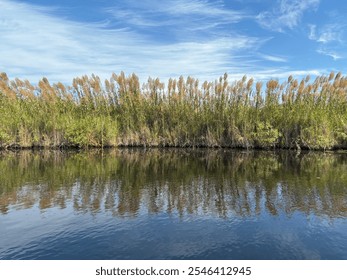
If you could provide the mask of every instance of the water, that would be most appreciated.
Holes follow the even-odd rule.
[[[249,152],[218,150],[119,150],[79,152],[41,151],[0,152],[0,259],[347,259],[347,153]]]

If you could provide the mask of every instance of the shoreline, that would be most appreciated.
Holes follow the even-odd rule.
[[[21,146],[16,144],[4,147],[0,145],[0,151],[16,151],[25,150],[38,151],[43,150],[54,151],[58,150],[65,151],[78,151],[99,150],[122,149],[161,149],[168,150],[172,149],[183,150],[220,150],[261,151],[291,151],[300,153],[301,151],[305,152],[312,151],[328,152],[329,151],[335,152],[336,151],[347,151],[347,146],[336,146],[328,148],[291,147],[269,146],[270,147],[251,146],[247,147],[239,146],[227,146],[219,145],[221,146],[195,145],[179,145],[175,146],[171,145],[148,145],[144,144],[132,145],[116,145],[94,146],[91,145],[87,146],[65,145],[51,146],[38,145],[30,146]]]

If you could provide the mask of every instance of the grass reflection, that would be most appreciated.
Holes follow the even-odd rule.
[[[111,149],[113,150],[76,152],[68,151],[34,151],[4,152],[0,153],[0,214],[6,214],[12,209],[30,208],[37,204],[41,210],[53,207],[63,208],[71,206],[78,212],[89,212],[95,214],[101,211],[107,211],[117,216],[136,216],[142,211],[152,214],[161,213],[176,213],[181,216],[192,214],[208,214],[226,217],[233,215],[244,217],[259,215],[264,211],[277,216],[281,211],[291,216],[296,210],[306,214],[326,215],[333,218],[347,215],[347,153],[303,153],[298,155],[288,151],[280,152],[260,151],[196,150],[155,149],[151,150],[137,149]]]

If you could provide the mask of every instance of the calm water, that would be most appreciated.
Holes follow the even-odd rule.
[[[297,154],[290,152],[248,152],[205,150],[192,151],[184,150],[113,150],[104,152],[40,152],[0,152],[0,259],[347,259],[347,153],[317,153]]]

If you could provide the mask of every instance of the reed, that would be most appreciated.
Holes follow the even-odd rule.
[[[325,149],[347,148],[347,78],[340,73],[316,77],[312,82],[309,76],[299,81],[291,76],[284,82],[272,79],[265,83],[244,77],[237,81],[230,82],[226,74],[213,82],[201,82],[193,77],[169,79],[167,86],[158,79],[149,78],[147,82],[141,85],[138,77],[134,74],[127,76],[122,72],[103,81],[96,75],[76,77],[70,86],[60,83],[52,84],[44,77],[36,86],[25,80],[15,79],[10,81],[5,73],[0,73],[0,148],[20,148],[43,147],[57,148],[72,147],[84,148],[91,147],[124,146],[210,147],[253,148]]]

